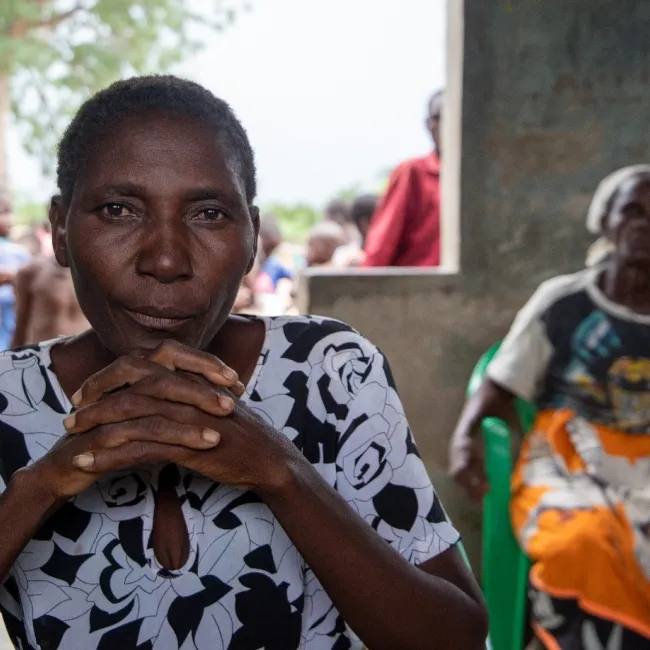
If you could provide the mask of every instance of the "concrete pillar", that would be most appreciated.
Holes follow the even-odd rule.
[[[650,3],[644,0],[466,0],[462,3],[450,0],[450,5],[464,4],[464,65],[463,70],[461,220],[461,270],[475,277],[484,274],[492,283],[506,282],[531,289],[551,274],[574,270],[583,258],[588,238],[583,227],[585,210],[598,180],[620,166],[649,160],[647,129],[650,117],[650,51],[647,34],[650,27]]]

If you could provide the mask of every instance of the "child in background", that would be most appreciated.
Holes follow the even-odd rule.
[[[311,231],[307,240],[306,261],[306,267],[321,267],[330,266],[335,252],[339,247],[345,245],[346,241],[345,233],[342,227],[333,221],[323,221],[315,226]]]

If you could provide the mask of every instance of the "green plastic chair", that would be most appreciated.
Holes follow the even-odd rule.
[[[490,615],[489,632],[494,650],[523,650],[525,622],[527,607],[527,586],[530,563],[520,548],[513,533],[510,517],[511,478],[513,470],[513,464],[510,427],[502,419],[490,417],[483,420],[482,427],[485,444],[486,474],[491,488],[483,503],[482,586]],[[469,397],[476,392],[484,379],[487,367],[500,347],[498,342],[482,356],[472,373],[467,392]],[[535,406],[519,398],[516,402],[516,409],[524,433],[532,428],[535,416]]]

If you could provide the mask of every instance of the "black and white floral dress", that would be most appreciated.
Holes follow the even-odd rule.
[[[316,578],[269,509],[255,494],[218,484],[179,467],[177,487],[191,544],[189,560],[179,571],[162,568],[154,554],[151,541],[155,493],[160,470],[153,468],[104,476],[95,486],[66,503],[38,532],[21,553],[0,590],[0,606],[12,641],[20,649],[129,650],[319,650],[361,648],[360,642],[344,622]],[[313,317],[264,318],[267,337],[243,401],[292,440],[322,476],[372,528],[411,563],[421,563],[457,543],[458,535],[447,520],[416,449],[385,358],[372,344],[341,322]],[[55,342],[0,354],[0,475],[3,489],[13,472],[44,455],[64,433],[62,421],[72,408],[51,368],[50,349]]]

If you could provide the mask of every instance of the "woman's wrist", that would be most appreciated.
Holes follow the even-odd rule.
[[[296,448],[295,454],[290,454],[271,471],[269,479],[263,485],[255,487],[254,491],[269,505],[290,502],[304,483],[310,473],[315,471]]]
[[[24,495],[24,498],[30,503],[37,513],[42,513],[45,518],[52,512],[59,508],[67,499],[57,494],[51,480],[47,477],[47,472],[38,461],[37,463],[17,470],[12,476],[9,483],[9,488],[16,492],[16,495]]]

